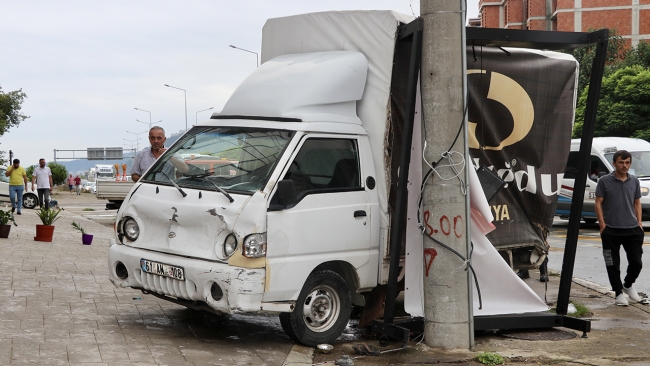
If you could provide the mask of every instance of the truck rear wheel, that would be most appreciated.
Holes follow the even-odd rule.
[[[280,313],[280,321],[284,331],[292,339],[306,346],[313,347],[322,343],[332,343],[343,331],[349,320],[351,309],[351,297],[349,287],[343,278],[334,271],[325,270],[312,273],[307,280],[296,302],[296,307],[292,313]]]

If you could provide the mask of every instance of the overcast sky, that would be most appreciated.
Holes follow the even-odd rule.
[[[0,150],[12,150],[25,167],[36,163],[40,156],[52,162],[55,150],[84,150],[89,147],[130,147],[139,138],[140,148],[147,145],[146,132],[150,114],[133,108],[151,111],[151,121],[164,127],[169,135],[185,128],[184,91],[163,86],[167,84],[187,90],[187,123],[189,127],[197,120],[197,112],[211,107],[215,109],[198,113],[198,121],[207,120],[212,112],[220,111],[234,89],[256,66],[256,55],[227,47],[231,44],[257,53],[261,49],[261,31],[266,19],[304,13],[334,10],[387,9],[402,13],[419,15],[419,0],[339,0],[317,1],[294,0],[238,1],[212,0],[164,1],[0,1],[0,51],[0,85],[4,92],[21,89],[28,95],[21,112],[31,117],[0,138]],[[478,13],[478,0],[468,0],[468,17],[476,17]],[[59,151],[57,157],[71,157],[72,153]]]

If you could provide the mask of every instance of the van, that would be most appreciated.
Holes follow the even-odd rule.
[[[597,222],[595,210],[595,197],[597,182],[599,178],[614,171],[613,162],[613,155],[618,150],[626,150],[632,154],[632,164],[628,173],[639,178],[641,189],[642,219],[646,221],[650,220],[650,142],[635,138],[613,137],[598,137],[593,139],[590,162],[583,201],[583,209],[581,217],[586,223],[592,224]],[[574,184],[578,169],[578,159],[581,139],[572,139],[570,151],[556,210],[556,216],[567,220],[570,213]]]

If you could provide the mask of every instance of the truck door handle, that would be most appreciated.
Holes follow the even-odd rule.
[[[362,210],[358,210],[354,212],[354,215],[355,219],[357,217],[363,217],[367,216],[366,211]]]

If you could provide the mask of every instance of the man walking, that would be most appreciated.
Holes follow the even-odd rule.
[[[598,179],[596,191],[595,209],[599,224],[604,258],[610,283],[615,294],[615,305],[628,306],[628,301],[623,293],[624,291],[630,299],[637,302],[641,300],[633,285],[639,275],[642,268],[642,259],[644,232],[642,225],[642,213],[640,199],[641,195],[639,179],[628,173],[632,160],[631,154],[624,150],[619,150],[613,156],[613,162],[615,171]],[[628,265],[624,282],[621,282],[620,263],[620,250],[621,244],[627,255]]]
[[[19,159],[13,159],[13,165],[8,168],[5,175],[10,178],[9,183],[9,190],[10,200],[12,207],[12,214],[17,210],[17,215],[21,215],[21,211],[24,191],[27,190],[28,181],[25,169],[20,164]]]
[[[71,173],[67,179],[67,183],[70,191],[70,194],[73,194],[75,183],[74,179],[72,175]]]
[[[36,181],[39,205],[42,209],[43,205],[47,211],[49,209],[50,193],[53,187],[52,174],[50,168],[46,166],[44,158],[39,159],[39,164],[34,170],[32,174],[32,185],[31,189],[34,190],[34,185]]]
[[[78,174],[76,176],[74,179],[76,194],[79,195],[80,195],[81,191],[81,179]]]

